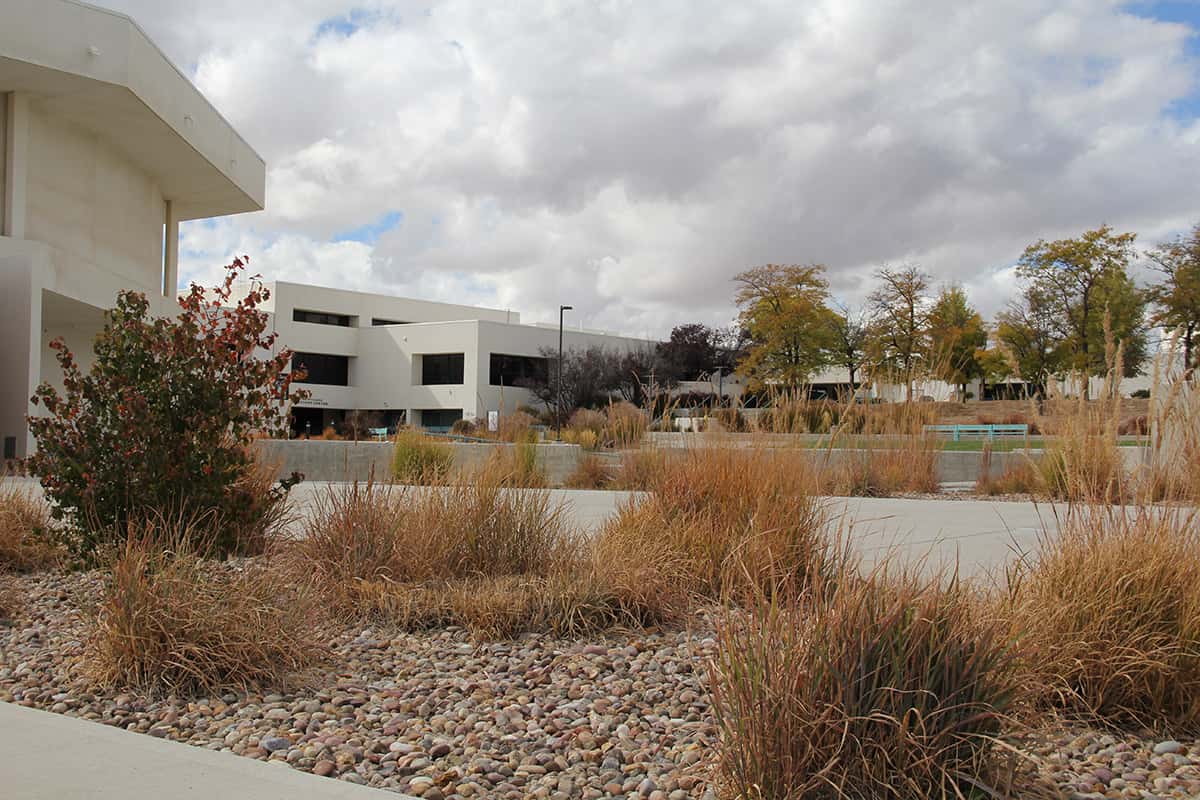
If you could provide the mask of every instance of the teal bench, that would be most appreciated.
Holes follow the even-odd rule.
[[[1006,436],[1028,436],[1030,427],[1026,424],[947,424],[943,425],[927,425],[923,428],[926,433],[945,434],[950,434],[953,441],[958,441],[964,437],[993,439]]]
[[[371,436],[380,441],[386,441],[389,432],[387,427],[383,427],[379,428],[369,428],[368,431]]]

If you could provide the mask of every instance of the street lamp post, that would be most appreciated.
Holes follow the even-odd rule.
[[[557,380],[555,424],[556,440],[561,442],[561,425],[563,390],[562,384],[563,368],[563,333],[564,311],[574,309],[569,305],[560,305],[559,345],[558,350]]]

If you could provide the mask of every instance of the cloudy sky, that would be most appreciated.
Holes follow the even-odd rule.
[[[268,162],[267,211],[184,227],[183,278],[207,278],[234,253],[246,253],[267,277],[519,310],[527,321],[554,319],[559,302],[576,306],[575,322],[635,334],[661,334],[685,320],[724,324],[733,317],[731,276],[762,262],[828,264],[834,295],[851,304],[861,299],[877,266],[916,261],[941,281],[961,281],[983,312],[998,310],[1013,293],[1011,264],[1029,241],[1073,235],[1104,222],[1136,232],[1145,247],[1200,220],[1200,0],[1121,2],[1114,0],[765,0],[651,0],[386,2],[382,0],[98,0],[135,18]]]

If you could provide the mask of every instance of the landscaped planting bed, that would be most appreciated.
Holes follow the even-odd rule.
[[[458,628],[399,634],[355,625],[336,626],[321,634],[330,647],[330,658],[302,682],[284,687],[176,695],[97,687],[83,677],[84,606],[97,598],[103,578],[100,572],[44,572],[3,578],[20,598],[15,615],[0,631],[0,699],[256,759],[286,762],[298,770],[427,797],[579,797],[628,796],[675,798],[719,796],[713,775],[719,737],[705,670],[716,651],[715,635],[707,613],[697,613],[681,630],[619,633],[567,639],[538,636],[480,643]],[[1039,772],[1063,797],[1192,798],[1200,795],[1200,740],[1144,732],[1140,735],[1056,723],[1016,742]]]

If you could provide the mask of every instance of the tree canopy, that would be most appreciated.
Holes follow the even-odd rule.
[[[1109,368],[1105,343],[1108,335],[1124,350],[1124,368],[1127,375],[1138,373],[1147,354],[1144,326],[1144,299],[1128,275],[1127,269],[1133,257],[1135,234],[1114,232],[1110,226],[1104,225],[1074,238],[1048,242],[1041,239],[1027,248],[1018,263],[1018,274],[1046,307],[1059,339],[1065,344],[1064,357],[1068,368],[1090,375],[1104,375]]]
[[[1195,365],[1195,338],[1200,325],[1200,222],[1187,234],[1172,241],[1159,244],[1146,253],[1155,268],[1164,278],[1161,283],[1150,286],[1147,293],[1154,310],[1151,318],[1154,324],[1180,332],[1183,346],[1184,368],[1190,375]]]
[[[935,376],[958,387],[960,400],[966,401],[967,383],[983,375],[983,370],[978,357],[978,352],[987,345],[987,333],[982,317],[970,306],[964,289],[956,284],[943,289],[932,306],[927,317],[931,367]]]
[[[738,288],[735,300],[741,310],[739,320],[749,339],[748,350],[738,369],[754,385],[772,384],[785,388],[795,388],[803,384],[828,363],[831,335],[831,312],[828,307],[828,286],[822,265],[777,265],[769,264],[739,273],[735,278]]]
[[[872,341],[880,364],[896,371],[905,384],[906,401],[911,402],[916,367],[928,354],[927,316],[929,305],[928,291],[931,277],[914,264],[899,269],[881,268],[874,275],[880,286],[869,296],[873,312]]]

